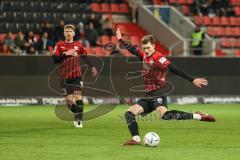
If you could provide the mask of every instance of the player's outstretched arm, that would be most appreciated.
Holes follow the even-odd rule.
[[[116,36],[119,42],[121,43],[119,44],[126,48],[129,52],[138,57],[141,59],[142,59],[142,57],[139,52],[139,49],[138,48],[131,45],[132,44],[125,41],[122,39],[122,35],[120,30],[118,27],[116,31]]]
[[[196,78],[192,77],[192,76],[176,67],[174,64],[170,63],[168,66],[169,71],[175,73],[175,74],[188,80],[193,83],[193,85],[200,88],[204,86],[208,85],[208,81],[204,78]]]

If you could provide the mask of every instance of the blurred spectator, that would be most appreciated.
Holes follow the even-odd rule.
[[[46,22],[43,27],[42,30],[42,35],[45,31],[46,32],[48,33],[48,37],[52,39],[55,37],[53,37],[54,33],[54,29],[51,23],[50,22]]]
[[[59,25],[55,27],[54,32],[55,30],[54,36],[55,34],[55,42],[62,40],[64,40],[64,33],[63,35],[64,31],[64,27],[65,23],[64,20],[60,20],[59,23]]]
[[[192,50],[194,55],[201,55],[203,54],[202,50],[203,46],[204,34],[204,30],[203,32],[200,26],[196,26],[196,27],[193,33],[192,34],[192,44],[191,42]]]
[[[13,53],[14,47],[14,42],[11,38],[11,34],[13,33],[9,32],[8,32],[5,37],[4,43],[3,44],[3,52],[4,54],[8,54]]]
[[[86,38],[86,32],[84,26],[84,25],[81,21],[77,26],[76,30],[77,28],[76,34],[78,34],[76,39],[83,44],[83,46],[87,48],[88,47],[90,47],[90,43],[89,42]]]
[[[16,37],[15,38],[14,42],[15,44],[15,53],[20,54],[22,54],[25,50],[25,42],[26,44],[25,38],[23,32],[19,31]]]
[[[82,37],[79,38],[81,39],[77,40],[82,43],[85,48],[89,48],[90,46],[90,44],[88,40],[84,38],[86,37],[84,36]]]
[[[89,23],[88,20],[88,19],[85,13],[83,13],[81,18],[79,24],[80,22],[83,23],[84,27],[85,26]]]
[[[111,19],[107,17],[108,18],[103,19],[102,24],[103,34],[106,35],[110,37],[113,35],[113,29],[112,31],[113,25],[112,19]]]
[[[82,22],[79,22],[77,26],[76,25],[75,34],[74,40],[79,40],[80,38],[80,37],[84,36],[85,38],[86,34],[86,33],[84,25]]]
[[[194,6],[193,4],[194,9],[193,10],[194,14],[196,14],[202,16],[214,16],[214,11],[213,0],[196,0]]]
[[[86,31],[86,38],[89,42],[91,46],[97,46],[97,43],[99,35],[98,34],[95,28],[94,27],[93,23],[89,23],[88,29]]]
[[[138,19],[137,15],[138,17],[138,7],[143,4],[142,0],[129,0],[128,2],[131,9],[132,22],[135,23],[136,23]]]
[[[34,35],[33,31],[29,31],[27,36],[26,37],[26,44],[25,42],[26,52],[29,54],[36,54],[37,52],[37,39]]]
[[[102,32],[102,24],[100,23],[100,19],[96,18],[96,16],[93,12],[93,14],[91,14],[88,22],[88,26],[90,23],[93,23],[93,25],[97,32],[100,33]]]
[[[42,36],[43,37],[38,40],[39,48],[38,47],[39,53],[45,54],[49,54],[49,47],[53,47],[54,45],[54,44],[53,40],[51,40],[48,34],[48,32],[44,32]]]
[[[213,3],[212,4],[214,7],[215,12],[217,16],[234,16],[234,14],[235,14],[233,9],[228,0],[213,0]]]

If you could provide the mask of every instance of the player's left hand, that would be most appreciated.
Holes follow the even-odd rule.
[[[66,52],[67,54],[66,55],[72,56],[76,57],[78,55],[76,50],[75,49],[71,49]]]
[[[92,76],[95,77],[96,77],[97,73],[97,71],[95,67],[92,67]]]
[[[204,78],[197,78],[193,80],[193,84],[198,87],[200,88],[204,86],[208,85],[208,81]]]

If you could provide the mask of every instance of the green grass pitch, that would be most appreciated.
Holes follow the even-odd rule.
[[[80,129],[74,128],[73,123],[59,120],[55,115],[53,106],[46,107],[40,106],[12,107],[0,107],[0,160],[86,160],[165,160],[200,160],[204,159],[211,160],[240,160],[240,104],[211,104],[207,105],[170,105],[169,108],[187,111],[196,111],[198,110],[216,115],[217,123],[210,123],[194,121],[161,121],[153,115],[153,118],[145,119],[139,119],[139,125],[141,136],[150,131],[153,131],[159,134],[161,139],[160,146],[153,148],[141,146],[134,146],[122,147],[120,144],[131,138],[124,120],[123,122],[122,116],[128,106],[119,106],[111,112],[99,118],[90,121],[84,122],[84,128]],[[89,106],[85,109],[92,109],[94,106]]]

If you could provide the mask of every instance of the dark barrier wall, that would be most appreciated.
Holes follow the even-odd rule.
[[[58,95],[49,88],[55,89],[54,90],[60,93],[60,89],[57,76],[57,72],[53,70],[58,66],[53,64],[51,57],[47,56],[0,56],[0,96],[51,96]],[[209,81],[209,86],[201,89],[193,87],[191,83],[179,77],[175,76],[170,73],[168,77],[168,80],[173,83],[175,88],[171,95],[240,95],[240,71],[239,66],[240,62],[240,58],[168,58],[175,64],[187,72],[197,77],[206,77]],[[141,69],[141,63],[139,63],[137,58],[132,57],[132,58],[121,57],[101,58],[91,57],[91,59],[99,70],[102,68],[99,76],[96,81],[90,77],[88,71],[85,78],[86,82],[85,95],[92,96],[109,96],[118,93],[122,96],[130,96],[129,88],[142,84],[142,78],[135,78],[140,74],[136,73],[132,73]],[[86,67],[83,67],[83,71],[85,71]],[[135,95],[131,92],[131,96]],[[52,71],[51,77],[49,76]]]

